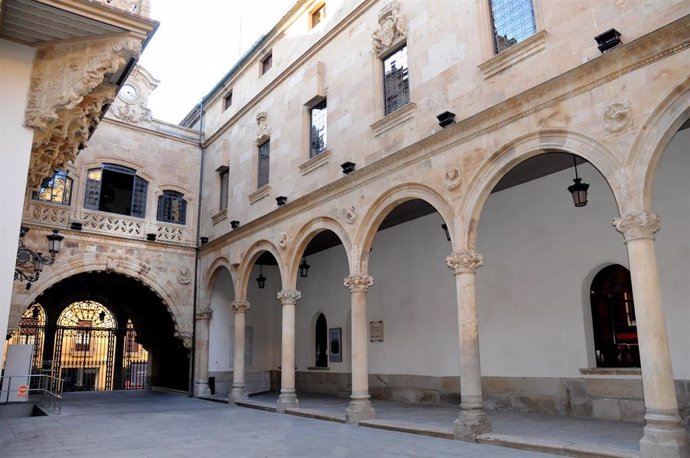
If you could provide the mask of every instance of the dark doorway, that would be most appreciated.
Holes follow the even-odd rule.
[[[590,292],[597,367],[640,367],[638,339],[630,273],[625,267],[615,264],[602,269],[594,278]]]
[[[328,338],[328,328],[326,319],[323,313],[319,315],[316,322],[315,331],[315,337],[316,367],[328,367],[328,356],[327,352]]]

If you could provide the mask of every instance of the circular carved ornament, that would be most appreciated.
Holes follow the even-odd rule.
[[[616,132],[620,131],[630,124],[631,120],[631,106],[620,103],[614,103],[607,107],[603,114],[603,122],[605,129],[609,132]]]
[[[454,166],[450,166],[446,171],[445,180],[446,178],[446,188],[449,190],[455,190],[461,185],[462,181],[462,174],[459,168]]]
[[[177,275],[177,280],[180,284],[185,285],[189,284],[191,281],[191,275],[188,269],[185,268],[181,268]]]

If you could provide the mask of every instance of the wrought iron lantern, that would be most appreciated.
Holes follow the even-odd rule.
[[[299,269],[300,277],[305,278],[308,276],[308,272],[311,266],[308,264],[305,257],[304,257],[299,265]]]
[[[573,154],[573,158],[575,173],[574,184],[568,187],[568,191],[571,193],[575,207],[582,207],[587,205],[587,192],[590,184],[583,183],[581,178],[578,176],[576,156]]]
[[[277,204],[279,207],[285,205],[287,201],[287,197],[285,196],[278,196],[276,199]]]
[[[37,252],[27,247],[24,242],[24,237],[29,230],[29,228],[22,226],[20,232],[14,276],[14,280],[18,280],[21,282],[27,281],[26,289],[29,290],[33,282],[37,281],[44,266],[48,266],[55,263],[56,257],[60,250],[61,243],[64,238],[57,229],[53,230],[52,234],[47,235],[48,243],[48,248],[50,257],[44,257],[41,252]]]
[[[262,266],[260,263],[260,274],[256,279],[258,286],[259,289],[264,289],[265,287],[266,278],[262,273]]]
[[[351,173],[355,171],[356,164],[352,162],[349,161],[342,164],[341,165],[342,170],[345,175],[349,175]]]
[[[237,229],[240,225],[240,221],[236,220],[233,220],[230,222],[232,230],[233,229]]]
[[[446,111],[437,116],[437,117],[440,127],[445,128],[450,125],[454,123],[455,123],[455,113],[453,113],[449,111]]]

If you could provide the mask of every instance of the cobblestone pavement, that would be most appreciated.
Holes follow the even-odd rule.
[[[66,394],[62,415],[6,419],[0,419],[0,457],[46,456],[53,457],[187,457],[202,458],[225,457],[440,457],[444,456],[480,458],[547,457],[551,455],[380,430],[267,412],[188,398],[183,395],[150,391],[72,394]]]

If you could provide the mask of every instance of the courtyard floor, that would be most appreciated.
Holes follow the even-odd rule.
[[[291,415],[284,415],[190,398],[184,395],[154,391],[120,391],[103,393],[66,393],[61,415],[7,419],[0,419],[0,456],[5,458],[35,456],[60,457],[192,457],[196,458],[235,457],[438,457],[442,456],[507,458],[554,456],[535,452],[469,443],[319,420]]]

